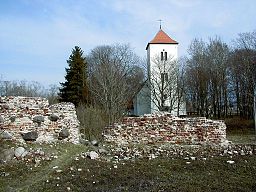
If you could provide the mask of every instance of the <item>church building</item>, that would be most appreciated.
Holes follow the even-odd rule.
[[[161,111],[165,111],[169,112],[174,115],[185,115],[186,111],[184,99],[183,95],[179,91],[177,83],[178,79],[178,42],[173,39],[169,36],[162,30],[160,25],[160,29],[152,40],[148,43],[146,47],[147,55],[147,79],[141,87],[141,88],[135,97],[133,101],[134,111],[134,115],[140,115],[160,112]]]

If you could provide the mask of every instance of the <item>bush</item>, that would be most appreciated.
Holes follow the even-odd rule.
[[[84,134],[85,139],[92,140],[96,139],[97,140],[101,140],[102,138],[102,134],[104,130],[104,128],[107,124],[107,121],[105,116],[102,110],[97,108],[95,108],[92,106],[86,106],[82,104],[80,104],[77,108],[77,113],[78,119],[80,122],[80,131],[83,135]]]
[[[254,121],[252,120],[244,119],[239,117],[235,117],[233,118],[229,118],[225,119],[225,122],[227,127],[227,131],[235,132],[248,133],[253,132],[254,130]]]

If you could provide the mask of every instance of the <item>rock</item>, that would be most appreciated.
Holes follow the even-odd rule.
[[[6,104],[4,104],[3,106],[2,104],[2,109],[8,110],[9,108],[10,107]]]
[[[38,137],[38,133],[36,131],[32,131],[27,133],[22,134],[23,139],[26,141],[35,141]]]
[[[236,163],[232,160],[228,160],[227,163],[232,164]]]
[[[101,154],[107,154],[108,152],[108,151],[102,148],[101,148],[97,151]]]
[[[56,121],[59,119],[59,116],[53,113],[53,115],[52,113],[49,117],[50,120],[55,122]]]
[[[4,119],[1,115],[0,118],[0,123],[4,123]]]
[[[97,140],[92,140],[91,143],[93,146],[98,146],[98,144],[99,144]]]
[[[96,159],[100,156],[94,151],[89,151],[91,152],[87,153],[87,157],[89,157],[91,159]]]
[[[15,149],[14,153],[15,157],[20,158],[25,156],[26,155],[22,155],[26,152],[25,148],[21,147],[19,147]]]
[[[12,139],[13,135],[12,137],[12,134],[7,131],[3,131],[0,135],[0,138],[5,139]]]
[[[40,115],[37,115],[39,116],[35,116],[33,119],[33,122],[38,123],[38,126],[40,126],[43,121],[44,123],[44,116]]]
[[[223,141],[225,142],[220,143],[220,145],[222,148],[226,149],[230,146],[231,142],[227,140]]]
[[[70,135],[68,130],[64,128],[64,129],[61,130],[59,134],[59,139],[65,139],[66,138]]]
[[[0,161],[7,162],[13,159],[14,157],[14,149],[6,149],[1,152],[0,153]]]
[[[15,109],[15,108],[14,104],[10,103],[12,104],[9,104],[9,109]]]
[[[14,122],[16,118],[16,116],[11,116],[10,119],[11,122]]]

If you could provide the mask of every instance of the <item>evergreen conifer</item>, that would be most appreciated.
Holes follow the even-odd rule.
[[[88,71],[86,59],[87,58],[83,57],[83,52],[80,47],[76,46],[75,47],[72,51],[72,53],[67,61],[68,65],[68,68],[65,68],[66,72],[65,78],[65,82],[61,83],[60,93],[59,94],[61,103],[62,102],[71,102],[75,104],[77,107],[79,103],[88,104],[89,102],[89,93],[87,84],[88,75]]]

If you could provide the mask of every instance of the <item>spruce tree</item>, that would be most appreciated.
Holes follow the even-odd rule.
[[[66,80],[64,83],[60,83],[61,85],[59,96],[60,96],[60,101],[63,102],[71,102],[75,104],[76,107],[80,103],[88,104],[89,100],[88,92],[88,88],[87,84],[88,74],[86,58],[84,57],[83,56],[83,52],[80,47],[76,46],[74,47],[76,48],[72,49],[72,53],[67,61],[68,65],[68,68],[65,68],[66,72],[65,79]]]

